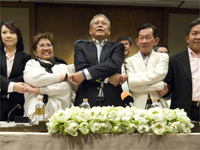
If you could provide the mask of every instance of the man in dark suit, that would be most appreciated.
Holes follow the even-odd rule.
[[[199,117],[200,111],[200,18],[198,18],[188,25],[188,26],[186,30],[186,40],[188,44],[188,46],[187,50],[179,53],[171,57],[170,56],[169,65],[169,70],[165,80],[168,86],[168,91],[169,89],[168,95],[170,92],[172,93],[171,106],[170,108],[174,109],[177,108],[184,109],[187,113],[187,114],[191,119],[192,120],[196,121],[200,121],[200,115]],[[168,92],[165,90],[161,92],[161,95],[164,95]]]
[[[79,85],[76,95],[75,102],[75,106],[79,106],[82,102],[84,98],[88,98],[88,103],[89,101],[91,107],[96,106],[106,106],[110,105],[119,106],[125,106],[120,97],[122,90],[119,84],[121,80],[120,75],[121,66],[124,60],[124,45],[120,43],[114,42],[107,42],[107,39],[110,34],[110,22],[106,16],[102,14],[98,14],[93,17],[90,23],[90,27],[89,32],[93,39],[92,42],[88,42],[82,41],[75,43],[75,55],[74,60],[75,68],[76,72],[74,76],[74,81],[78,83]]]

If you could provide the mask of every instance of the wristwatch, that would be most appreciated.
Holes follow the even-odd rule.
[[[66,82],[68,78],[68,74],[66,73],[65,80]]]

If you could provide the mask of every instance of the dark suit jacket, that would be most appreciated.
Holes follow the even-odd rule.
[[[0,67],[1,65],[0,74],[0,83],[1,93],[0,91],[1,99],[1,116],[0,120],[6,120],[7,118],[8,113],[12,108],[18,104],[19,104],[23,107],[19,110],[19,109],[13,112],[10,119],[13,120],[15,115],[23,115],[23,112],[24,98],[23,94],[17,93],[15,92],[9,93],[9,99],[6,98],[8,94],[7,92],[9,83],[12,82],[23,82],[23,71],[25,67],[26,62],[30,59],[30,55],[20,51],[16,51],[16,52],[12,69],[11,73],[9,78],[7,80],[7,72],[6,55],[4,50],[1,50],[1,56]]]
[[[74,59],[75,69],[77,71],[87,68],[93,79],[89,80],[84,80],[80,86],[78,88],[76,95],[75,101],[75,105],[77,106],[81,104],[83,100],[83,98],[88,98],[91,107],[99,105],[99,103],[95,100],[97,100],[97,96],[99,92],[100,82],[98,81],[103,81],[104,79],[113,75],[116,73],[120,73],[121,71],[121,66],[124,61],[124,45],[120,43],[112,42],[108,42],[103,46],[102,51],[100,57],[100,64],[98,64],[97,52],[97,48],[93,42],[87,42],[82,41],[75,43],[75,55]],[[100,105],[105,106],[111,105],[120,106],[124,106],[124,101],[123,103],[120,97],[121,91],[122,93],[121,85],[115,87],[109,83],[105,84],[104,85],[103,92],[105,101]]]
[[[167,75],[165,79],[165,82],[167,82],[169,90],[172,94],[171,103],[171,108],[173,109],[178,108],[182,109],[182,108],[186,111],[188,116],[190,117],[190,112],[192,103],[192,82],[190,64],[189,59],[188,50],[182,52],[170,57],[169,62],[169,70]]]

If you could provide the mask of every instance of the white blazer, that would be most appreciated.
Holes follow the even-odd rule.
[[[147,99],[148,94],[150,94],[152,100],[155,99],[160,99],[164,107],[168,107],[166,100],[159,95],[157,91],[159,90],[163,90],[164,88],[164,83],[163,81],[168,71],[168,67],[169,57],[167,54],[162,53],[158,53],[152,50],[152,52],[148,60],[147,64],[146,66],[144,60],[140,51],[136,54],[126,59],[125,62],[126,67],[128,76],[128,82],[130,93],[133,95],[134,99],[134,105],[137,107],[142,108],[144,109],[146,105]]]

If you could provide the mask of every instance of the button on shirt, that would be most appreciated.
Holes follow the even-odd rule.
[[[189,57],[191,70],[192,78],[192,100],[195,101],[200,101],[200,54],[199,56],[193,52],[189,47],[188,49]]]

